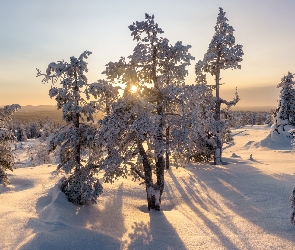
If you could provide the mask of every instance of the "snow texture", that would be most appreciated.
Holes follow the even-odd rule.
[[[57,184],[60,177],[56,175],[56,165],[45,165],[33,166],[23,164],[28,157],[23,153],[27,150],[20,148],[14,152],[19,160],[16,170],[8,173],[11,185],[6,186],[0,185],[0,250],[22,249],[38,250],[66,249],[192,249],[295,249],[294,227],[290,222],[290,207],[289,198],[294,185],[294,156],[288,143],[280,141],[275,149],[262,142],[269,136],[270,127],[253,125],[233,130],[235,144],[223,150],[225,165],[199,164],[191,164],[184,168],[176,168],[172,166],[165,174],[165,189],[162,197],[161,212],[146,209],[145,190],[130,179],[121,179],[113,184],[104,183],[105,191],[96,204],[90,206],[78,207],[67,201],[65,194],[60,191]],[[24,148],[28,143],[32,146],[34,139],[24,142]],[[250,153],[254,155],[254,161],[249,160]]]

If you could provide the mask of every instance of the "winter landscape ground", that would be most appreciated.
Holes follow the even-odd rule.
[[[295,157],[289,141],[267,137],[271,128],[265,124],[260,126],[247,126],[233,131],[235,141],[233,145],[225,147],[223,155],[226,163],[222,165],[202,164],[191,164],[184,168],[172,168],[165,173],[165,189],[160,213],[151,209],[150,213],[146,207],[146,194],[144,188],[130,180],[120,180],[112,184],[104,184],[104,194],[100,196],[96,205],[78,207],[68,202],[65,195],[58,188],[56,184],[60,178],[56,173],[56,165],[43,165],[33,166],[27,161],[26,146],[38,143],[37,139],[25,141],[20,149],[15,151],[18,161],[17,168],[8,174],[12,185],[6,187],[0,186],[0,250],[23,249],[129,249],[295,249],[295,228],[290,222],[289,196],[295,183],[294,164]],[[252,153],[253,160],[249,160]]]

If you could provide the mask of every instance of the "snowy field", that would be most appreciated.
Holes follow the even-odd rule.
[[[18,168],[9,174],[11,185],[7,187],[0,186],[0,250],[71,249],[193,249],[295,249],[295,228],[290,222],[290,208],[289,197],[295,182],[295,156],[288,141],[279,141],[271,142],[268,136],[270,128],[266,126],[248,126],[233,131],[235,144],[225,148],[223,156],[226,164],[218,166],[207,164],[192,164],[184,168],[173,168],[166,172],[166,184],[162,204],[162,212],[147,211],[144,187],[129,180],[119,181],[112,185],[104,183],[104,194],[100,197],[97,205],[79,208],[68,202],[55,185],[60,178],[55,171],[56,165],[31,166],[25,163],[27,158],[22,149],[16,151],[19,161]],[[35,140],[28,140],[25,144],[34,144]],[[253,160],[249,160],[252,153]]]

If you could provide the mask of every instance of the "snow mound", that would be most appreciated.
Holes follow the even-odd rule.
[[[20,249],[24,250],[41,249],[46,250],[50,250],[54,249],[56,250],[73,249],[87,249],[92,250],[103,249],[120,249],[120,242],[112,237],[83,228],[77,228],[68,226],[60,222],[53,223],[45,222],[41,222],[37,220],[31,219],[30,220],[27,226],[33,228],[35,233],[34,237],[20,247]]]
[[[67,201],[65,194],[61,192],[58,185],[57,185],[50,190],[48,195],[38,198],[36,205],[36,211],[39,212],[39,218],[30,218],[26,226],[32,229],[34,233],[20,244],[22,250],[41,249],[47,250],[56,249],[54,250],[63,249],[120,249],[120,241],[103,233],[88,229],[85,225],[90,218],[84,214],[80,217],[79,212],[80,208]]]
[[[231,157],[234,158],[242,158],[236,154],[237,153],[232,153]]]
[[[272,127],[270,133],[265,139],[261,140],[260,144],[262,147],[266,147],[271,149],[280,150],[291,150],[292,148],[291,142],[292,138],[292,137],[289,131],[295,128],[294,127],[289,125],[288,125],[286,126],[285,126],[284,130],[280,129],[279,131],[274,130],[274,127]]]
[[[252,147],[255,143],[255,141],[248,141],[244,146],[245,149],[248,149]]]

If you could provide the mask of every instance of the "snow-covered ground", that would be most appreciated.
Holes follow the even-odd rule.
[[[24,164],[25,156],[21,149],[17,150],[20,161],[19,167],[9,174],[11,184],[8,188],[0,186],[0,249],[20,249],[25,250],[46,249],[203,249],[295,249],[295,228],[290,222],[290,212],[289,197],[295,182],[295,156],[288,141],[272,140],[266,137],[271,129],[267,126],[249,126],[233,131],[235,144],[225,148],[223,156],[227,164],[216,166],[209,164],[192,164],[184,168],[173,168],[166,172],[166,183],[162,204],[162,211],[147,211],[144,187],[129,180],[119,181],[112,185],[104,183],[104,194],[100,197],[97,205],[78,207],[68,202],[55,185],[60,178],[55,171],[56,165],[29,166]],[[29,139],[28,143],[35,143]],[[251,153],[253,160],[249,160]]]

